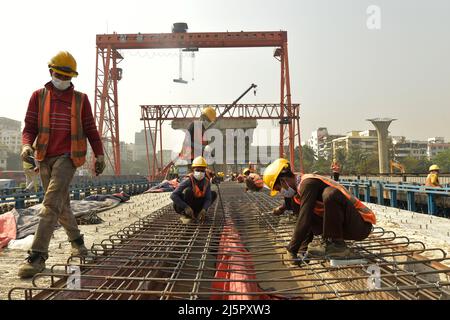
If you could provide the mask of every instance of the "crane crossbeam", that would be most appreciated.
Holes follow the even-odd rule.
[[[155,49],[184,48],[208,48],[241,47],[280,47],[287,42],[287,31],[267,31],[265,32],[216,32],[188,33],[170,33],[130,34],[111,34],[97,35],[96,42],[98,48],[105,48],[110,47],[114,49]]]

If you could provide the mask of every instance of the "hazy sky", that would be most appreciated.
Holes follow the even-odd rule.
[[[425,139],[432,136],[442,136],[450,140],[450,0],[428,0],[371,0],[245,1],[241,0],[213,1],[82,1],[68,5],[60,1],[16,1],[1,1],[0,14],[2,76],[0,80],[1,116],[23,120],[31,93],[50,80],[46,63],[58,50],[69,50],[78,61],[79,77],[73,81],[77,89],[88,94],[92,105],[95,79],[95,35],[101,33],[149,33],[170,32],[173,22],[188,22],[190,32],[256,31],[286,30],[288,34],[292,93],[293,102],[302,104],[301,119],[302,139],[306,140],[316,127],[328,127],[329,133],[343,133],[350,130],[364,130],[372,127],[365,119],[375,117],[391,117],[399,119],[391,125],[391,135],[404,135],[412,139]],[[144,128],[140,118],[139,104],[199,103],[232,103],[252,82],[258,85],[258,96],[248,95],[242,103],[279,103],[279,62],[272,57],[273,48],[245,49],[202,49],[197,53],[192,71],[190,57],[184,60],[184,78],[192,81],[187,85],[173,83],[172,79],[178,77],[178,61],[177,50],[156,50],[122,51],[125,58],[120,65],[124,70],[123,79],[119,83],[120,139],[129,142],[134,142],[134,132]],[[368,16],[366,12],[369,5],[378,5],[381,10],[381,30],[368,30],[366,23]],[[167,147],[176,149],[180,143],[179,134],[166,130]]]

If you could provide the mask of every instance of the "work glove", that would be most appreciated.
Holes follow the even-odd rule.
[[[205,221],[206,217],[206,211],[207,210],[203,209],[199,212],[198,219],[200,223],[201,221],[201,223]]]
[[[194,213],[192,208],[188,206],[184,209],[184,211],[186,216],[191,217],[189,218],[193,218],[194,217]]]
[[[274,209],[273,208],[272,214],[276,216],[278,216],[284,213],[285,209],[284,210],[283,206],[280,206],[278,207]]]
[[[26,161],[27,159],[28,158],[32,156],[34,152],[33,148],[28,144],[26,144],[22,146],[21,157],[22,161]]]
[[[100,155],[96,157],[95,166],[95,172],[97,176],[103,172],[106,166],[105,160],[103,155]]]

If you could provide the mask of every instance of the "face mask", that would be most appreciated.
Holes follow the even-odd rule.
[[[284,187],[280,190],[280,194],[284,197],[287,198],[291,198],[296,194],[296,190],[291,188],[292,187],[288,186],[287,185],[288,189],[285,189]]]
[[[286,198],[292,198],[296,193],[296,191],[290,187],[289,186],[288,190],[284,189],[281,189],[280,192],[281,195]]]
[[[194,178],[199,181],[203,179],[205,176],[205,172],[198,171],[194,171]]]
[[[204,120],[203,119],[202,124],[205,129],[208,129],[209,125],[210,127],[210,122],[208,120]]]
[[[69,88],[70,84],[71,84],[71,80],[66,80],[64,81],[54,76],[56,75],[52,75],[52,82],[53,86],[59,90],[63,91]]]

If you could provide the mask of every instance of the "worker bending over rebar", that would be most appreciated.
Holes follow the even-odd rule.
[[[243,174],[245,178],[245,183],[246,185],[245,192],[250,191],[248,190],[257,192],[261,190],[263,188],[264,184],[262,178],[257,173],[253,172],[252,172],[251,168],[246,168],[243,170]]]
[[[217,197],[217,193],[215,191],[211,191],[211,179],[206,175],[207,167],[206,159],[200,156],[194,159],[192,163],[192,168],[193,172],[188,175],[171,194],[171,198],[174,203],[174,210],[180,215],[180,220],[185,224],[190,223],[192,219],[196,219],[203,223],[206,217],[206,213],[208,209]]]
[[[374,213],[344,187],[332,179],[314,174],[296,175],[291,171],[289,161],[281,158],[276,160],[266,168],[263,178],[264,182],[271,191],[271,197],[279,193],[297,204],[292,208],[299,211],[295,228],[290,242],[286,248],[289,262],[295,263],[299,261],[299,252],[303,257],[307,253],[309,257],[328,258],[348,257],[351,253],[344,240],[353,240],[360,241],[368,237],[376,220]],[[322,240],[318,243],[312,242],[314,235],[321,235]]]

